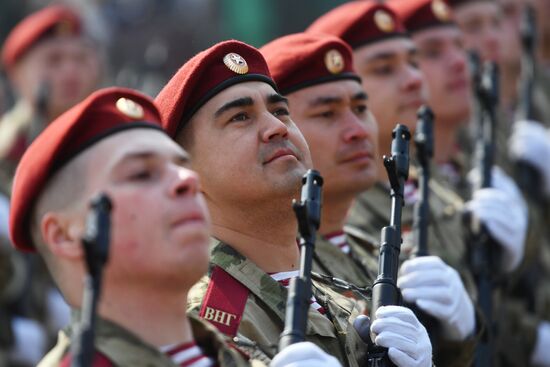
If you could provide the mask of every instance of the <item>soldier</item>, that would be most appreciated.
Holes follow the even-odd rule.
[[[302,175],[311,164],[310,154],[304,138],[290,117],[287,100],[279,94],[261,54],[252,47],[237,41],[225,41],[200,53],[183,65],[156,98],[165,119],[167,133],[190,152],[193,159],[192,167],[200,174],[203,191],[212,216],[214,240],[212,244],[210,272],[190,292],[189,308],[208,320],[255,354],[260,351],[270,358],[274,355],[285,315],[286,283],[298,273],[299,252],[296,242],[297,225],[289,202],[298,195]],[[359,358],[366,350],[366,344],[359,340],[351,323],[362,311],[353,300],[342,296],[321,282],[315,280],[305,337],[338,358],[343,365],[358,366]],[[426,331],[410,311],[404,308],[391,306],[380,308],[377,315],[383,317],[373,322],[372,329],[377,335],[376,342],[389,348],[390,357],[398,366],[430,364],[431,350]],[[414,343],[405,345],[398,342],[395,335],[406,331]]]
[[[197,175],[188,168],[190,157],[163,132],[158,111],[150,98],[128,89],[108,88],[96,92],[52,122],[25,153],[17,169],[10,221],[11,236],[16,247],[24,251],[37,251],[45,258],[49,268],[68,302],[78,313],[82,305],[82,279],[85,273],[84,251],[81,244],[89,200],[99,192],[107,192],[113,203],[111,242],[109,260],[105,270],[102,294],[98,307],[99,318],[96,331],[94,366],[127,366],[144,365],[167,366],[248,366],[241,353],[227,345],[222,335],[207,323],[186,314],[187,292],[207,269],[210,220],[203,197],[200,193]],[[57,345],[42,362],[42,366],[70,366],[69,337],[76,330],[73,325],[60,333]],[[286,356],[286,363],[301,361],[294,356]]]
[[[64,6],[55,5],[47,7],[30,15],[17,24],[7,37],[2,49],[1,58],[3,67],[18,98],[18,103],[0,119],[0,162],[2,169],[0,183],[5,190],[9,190],[14,169],[24,150],[47,123],[89,94],[98,84],[100,77],[100,64],[96,47],[86,35],[80,17],[72,10]]]
[[[343,41],[331,36],[306,33],[300,33],[276,39],[259,50],[265,57],[274,78],[282,93],[288,98],[293,118],[304,135],[310,148],[314,165],[324,177],[324,200],[319,233],[333,245],[316,246],[318,267],[331,275],[363,285],[369,274],[377,275],[378,263],[371,260],[378,255],[374,243],[361,240],[366,234],[348,229],[348,235],[344,226],[355,196],[373,186],[377,180],[376,161],[380,159],[377,152],[377,125],[367,106],[367,96],[363,90],[360,79],[354,71],[351,50]],[[444,317],[440,312],[445,308],[440,300],[418,293],[419,303],[433,303],[433,307],[428,307],[428,312],[440,320],[443,333],[437,339],[434,355],[436,365],[467,365],[471,359],[473,340],[471,336],[475,328],[474,311],[472,303],[456,271],[443,263],[439,258],[426,259],[437,264],[437,271],[424,272],[428,282],[450,292],[448,299],[451,303]],[[401,282],[405,296],[415,291],[411,280],[407,281],[403,278]],[[417,267],[411,262],[403,266]],[[448,317],[450,313],[455,313],[453,318]]]
[[[454,85],[451,81],[455,80],[459,81],[464,79],[465,52],[462,45],[460,32],[452,22],[452,14],[441,11],[447,9],[440,4],[434,7],[434,2],[427,0],[406,2],[397,0],[389,4],[394,7],[411,32],[412,37],[419,49],[419,65],[423,71],[431,91],[437,91],[430,94],[430,103],[436,112],[437,128],[443,125],[442,122],[456,126],[469,117],[462,112],[456,106],[466,107],[467,103],[468,93],[458,93],[449,87]],[[503,294],[495,314],[500,316],[498,320],[499,326],[499,337],[510,338],[510,335],[531,335],[522,340],[522,343],[507,341],[499,342],[499,352],[504,359],[510,360],[508,356],[514,354],[517,361],[515,365],[525,365],[528,361],[535,338],[541,342],[545,339],[543,332],[537,339],[533,329],[539,323],[546,324],[533,315],[533,310],[517,305],[517,300],[511,299],[509,295]],[[540,247],[541,238],[529,241]],[[441,120],[439,116],[452,117],[451,121]],[[516,286],[526,289],[524,282],[520,282]],[[456,171],[455,175],[460,177],[460,171]],[[543,271],[537,274],[542,277]],[[513,274],[513,278],[517,278],[517,274]],[[513,323],[509,320],[518,320]],[[514,284],[515,280],[508,282]],[[526,252],[530,251],[527,247]]]

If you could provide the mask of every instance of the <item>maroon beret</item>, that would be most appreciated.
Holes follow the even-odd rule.
[[[450,25],[454,24],[452,16],[452,12],[447,0],[392,0],[387,4],[394,10],[409,32],[413,33],[429,27]]]
[[[94,93],[67,111],[49,124],[45,129],[33,142],[25,152],[16,170],[12,192],[9,229],[12,242],[18,250],[35,251],[30,229],[31,214],[38,197],[52,175],[68,162],[84,150],[106,137],[118,132],[133,128],[153,128],[161,130],[161,117],[151,98],[130,89],[112,87],[100,90]]]
[[[277,84],[281,93],[285,94],[317,84],[343,79],[353,79],[361,82],[353,68],[352,52],[349,46],[339,38],[330,35],[307,33],[298,33],[279,38],[263,46],[260,50],[266,60],[273,78]]]
[[[235,84],[250,81],[264,81],[277,90],[275,83],[272,79],[267,65],[261,53],[255,48],[242,42],[234,40],[229,40],[217,44],[193,57],[182,66],[159,93],[155,100],[163,118],[164,128],[171,137],[175,138],[177,134],[199,108],[221,91]]]
[[[371,0],[361,0],[348,2],[330,11],[319,18],[310,25],[306,31],[314,33],[324,33],[333,35],[342,39],[346,42],[354,49],[372,42],[398,36],[406,36],[406,29],[391,8],[378,2]]]
[[[53,5],[45,8],[28,16],[18,23],[8,35],[4,43],[2,50],[2,62],[6,69],[11,69],[22,56],[33,46],[42,39],[59,35],[80,35],[82,28],[81,19],[74,11],[67,7],[60,5]]]

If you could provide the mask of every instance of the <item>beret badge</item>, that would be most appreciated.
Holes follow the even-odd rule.
[[[248,65],[246,61],[243,57],[238,54],[234,53],[229,53],[224,56],[223,61],[227,68],[234,72],[238,74],[245,74],[249,71]]]
[[[395,23],[391,15],[386,11],[382,9],[375,11],[374,17],[374,21],[377,27],[384,32],[391,32],[395,30]]]
[[[333,74],[339,74],[343,70],[345,66],[344,59],[342,55],[339,51],[335,49],[330,49],[325,55],[324,62],[325,60],[325,65],[328,71]]]
[[[451,14],[449,7],[444,1],[440,0],[433,0],[431,5],[432,11],[438,20],[443,21],[449,21]]]
[[[127,98],[119,98],[116,103],[116,108],[122,113],[127,116],[131,118],[138,119],[143,118],[144,114],[143,107],[139,104],[132,100]]]

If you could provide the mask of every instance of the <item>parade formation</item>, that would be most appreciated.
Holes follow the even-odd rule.
[[[402,367],[457,366],[493,367],[550,366],[550,74],[544,0],[358,0],[336,3],[298,32],[285,34],[257,47],[235,39],[218,40],[191,58],[178,61],[179,67],[154,95],[126,86],[102,86],[105,56],[86,28],[86,15],[66,5],[52,4],[27,15],[11,29],[1,47],[1,67],[16,99],[0,119],[0,367],[57,366],[263,366],[280,367],[397,366]]]

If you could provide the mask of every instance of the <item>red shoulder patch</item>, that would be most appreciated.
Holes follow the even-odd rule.
[[[219,266],[215,266],[213,270],[207,291],[203,300],[199,316],[208,321],[218,328],[223,333],[232,337],[236,336],[243,314],[249,291],[244,285],[230,275]]]

